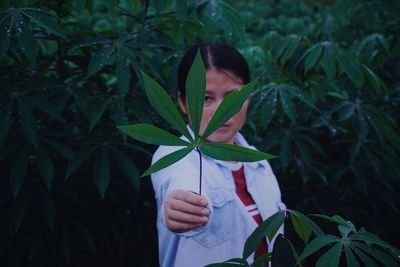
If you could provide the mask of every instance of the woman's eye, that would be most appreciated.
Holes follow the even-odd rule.
[[[211,97],[209,96],[205,96],[205,100],[204,98],[205,102],[207,102],[211,100]]]

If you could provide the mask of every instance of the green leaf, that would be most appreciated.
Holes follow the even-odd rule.
[[[119,52],[116,61],[116,70],[118,82],[119,89],[119,93],[121,97],[125,96],[129,88],[129,84],[131,79],[131,74],[129,69],[129,65],[126,61],[126,55],[123,54]]]
[[[23,100],[19,98],[17,98],[17,103],[19,110],[21,114],[21,121],[22,127],[25,133],[26,137],[30,140],[32,144],[37,145],[38,142],[37,127],[36,121],[31,111]]]
[[[81,148],[78,153],[69,159],[68,165],[66,173],[66,178],[69,178],[72,174],[76,172],[78,168],[80,168],[82,165],[87,159],[94,151],[97,147],[98,146],[85,146]]]
[[[287,37],[289,41],[287,48],[280,59],[280,64],[283,66],[287,61],[289,59],[293,56],[293,54],[297,49],[298,48],[301,41],[301,37],[297,35],[293,34],[292,34]]]
[[[372,87],[375,91],[378,96],[380,96],[382,92],[381,91],[381,86],[382,82],[374,72],[369,68],[365,65],[363,63],[361,67],[364,74],[366,76]]]
[[[183,140],[170,133],[152,125],[146,124],[133,124],[135,125],[118,126],[119,129],[124,133],[135,139],[144,143],[157,145],[178,146],[187,146],[191,144]]]
[[[145,171],[146,172],[142,174],[142,177],[147,176],[151,174],[169,166],[183,158],[193,150],[193,148],[184,148],[169,154],[163,157],[156,162],[150,166],[150,168]]]
[[[23,52],[31,62],[33,66],[36,66],[37,53],[37,49],[35,39],[32,32],[29,27],[29,26],[26,25],[26,21],[23,19],[22,15],[20,15],[16,17],[16,30],[18,42]]]
[[[364,232],[366,233],[359,233],[361,232],[349,236],[350,241],[351,240],[356,240],[374,244],[388,249],[392,249],[392,246],[388,243],[382,240],[377,236],[375,234]]]
[[[352,242],[352,245],[356,246],[369,254],[385,265],[389,267],[399,265],[390,254],[386,253],[383,252],[371,246],[358,242]]]
[[[46,139],[42,141],[46,142],[49,146],[50,146],[62,156],[67,160],[73,157],[74,153],[73,152],[70,148],[65,145],[51,140]]]
[[[289,240],[285,238],[282,234],[279,234],[276,239],[273,247],[271,261],[271,265],[275,267],[291,267],[296,266],[295,250]]]
[[[304,65],[305,69],[304,71],[306,75],[311,68],[313,68],[319,59],[322,53],[324,47],[319,43],[315,45],[314,45],[305,59]]]
[[[0,148],[4,142],[5,141],[6,141],[9,131],[10,127],[11,115],[12,106],[13,102],[11,101],[9,101],[4,104],[3,102],[1,109],[0,107]]]
[[[325,234],[324,233],[320,227],[314,222],[305,215],[297,211],[292,210],[288,209],[288,212],[292,214],[293,214],[297,215],[295,216],[302,220],[310,226],[314,234],[318,236],[321,235]]]
[[[295,123],[296,119],[296,108],[292,101],[291,97],[289,97],[289,96],[284,89],[280,89],[279,91],[283,110],[288,117],[292,122],[293,123]]]
[[[337,50],[339,51],[335,54],[338,61],[341,69],[345,72],[347,76],[353,83],[356,87],[357,88],[361,88],[364,82],[364,77],[361,71],[359,66],[355,63],[355,59],[353,58],[349,52],[341,51]]]
[[[89,129],[92,130],[96,125],[97,124],[104,113],[109,104],[111,100],[111,98],[106,98],[108,99],[100,99],[93,108],[94,109],[91,109],[88,117],[89,123]]]
[[[299,261],[303,260],[323,247],[331,243],[340,241],[340,238],[336,236],[332,235],[322,235],[318,236],[314,239],[308,244],[300,255],[299,257]]]
[[[22,8],[21,11],[22,11],[24,15],[28,16],[31,20],[33,22],[41,27],[43,27],[47,32],[58,36],[62,38],[66,39],[66,37],[63,31],[59,25],[57,23],[53,16],[42,10],[38,9],[26,8]]]
[[[202,60],[200,50],[198,50],[196,56],[192,65],[189,71],[186,81],[186,97],[189,115],[191,119],[191,125],[196,138],[199,134],[201,120],[203,112],[204,105],[204,101],[206,89],[206,72],[204,64]]]
[[[85,6],[86,2],[86,0],[73,0],[73,4],[76,9],[77,10],[79,14],[81,14]]]
[[[184,20],[186,17],[188,10],[188,4],[186,0],[177,0],[175,1],[176,5],[176,8],[178,17],[180,20]]]
[[[338,215],[330,216],[318,214],[312,214],[309,216],[313,216],[327,220],[331,222],[333,222],[343,226],[348,227],[350,226],[348,221],[344,220],[341,216]]]
[[[11,33],[13,27],[14,21],[14,17],[12,16],[8,17],[0,24],[0,61],[4,57],[7,52],[9,48]]]
[[[292,156],[293,148],[291,139],[287,135],[283,135],[280,144],[280,160],[282,168],[285,170],[287,169]]]
[[[159,114],[177,130],[181,133],[191,141],[193,139],[189,132],[183,119],[176,106],[164,89],[154,80],[146,74],[142,72],[143,81],[146,94],[151,104]],[[203,97],[204,100],[204,94]]]
[[[40,144],[39,144],[35,147],[36,157],[36,164],[38,168],[42,178],[48,190],[52,189],[51,188],[54,177],[54,166],[53,161],[52,161],[44,147]]]
[[[321,65],[329,79],[333,80],[334,79],[336,74],[335,55],[334,56],[335,50],[335,46],[331,43],[329,43],[324,45],[324,49],[323,54],[321,61]]]
[[[354,246],[352,246],[352,247],[354,251],[365,265],[365,266],[372,267],[379,267],[372,258],[365,253],[361,250]]]
[[[200,150],[206,155],[215,159],[227,161],[251,162],[275,158],[278,156],[276,156],[259,151],[252,149],[243,147],[236,145],[231,144],[215,143],[208,143],[200,146]]]
[[[253,81],[247,84],[238,90],[233,91],[226,96],[215,112],[213,116],[207,126],[201,137],[202,141],[206,140],[206,138],[227,121],[241,110],[244,103],[248,98],[253,91],[255,85],[257,81],[253,79]],[[204,100],[204,93],[203,98]]]
[[[24,221],[30,209],[32,200],[32,192],[31,188],[26,188],[26,190],[23,190],[14,203],[10,208],[11,230],[15,233],[19,232],[20,227]]]
[[[324,254],[320,257],[316,264],[316,267],[338,267],[339,265],[340,257],[342,249],[342,245],[341,242],[338,242],[335,246],[330,249]]]
[[[268,126],[268,125],[274,116],[276,112],[277,102],[277,96],[278,92],[279,91],[274,88],[268,92],[266,97],[265,98],[265,102],[263,102],[262,106],[260,109],[260,116],[261,114],[262,122],[264,127]]]
[[[303,219],[303,217],[298,216],[297,213],[289,212],[291,221],[293,225],[294,229],[298,236],[302,239],[305,244],[307,244],[311,236],[311,231],[312,233],[311,227],[308,222]]]
[[[112,46],[104,46],[91,57],[88,67],[87,76],[87,78],[94,74],[110,62],[110,58],[114,51],[114,46],[110,45]]]
[[[96,157],[95,164],[94,162],[93,169],[93,176],[94,182],[100,194],[102,199],[104,199],[105,193],[108,187],[110,179],[110,164],[107,149],[103,146],[100,150]]]
[[[260,224],[247,239],[245,243],[242,258],[247,259],[251,254],[257,250],[262,239],[266,236],[271,241],[283,223],[285,218],[285,211],[278,211]]]
[[[345,244],[344,247],[346,259],[346,266],[351,267],[360,267],[360,265],[357,260],[354,254],[350,248],[350,246]]]
[[[12,194],[14,198],[16,198],[21,188],[26,175],[29,164],[31,151],[29,146],[25,146],[25,148],[23,148],[17,152],[15,159],[12,164],[10,170],[10,182]]]
[[[125,155],[121,153],[118,149],[114,148],[110,150],[113,156],[113,157],[119,168],[132,186],[138,191],[140,186],[139,173],[136,167],[132,161]]]

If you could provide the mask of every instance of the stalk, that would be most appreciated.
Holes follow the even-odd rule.
[[[197,146],[196,149],[199,154],[199,163],[200,167],[199,178],[199,195],[202,195],[202,155],[200,150]]]

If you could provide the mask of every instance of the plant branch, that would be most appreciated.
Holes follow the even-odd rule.
[[[200,166],[199,179],[199,195],[202,195],[202,155],[200,150],[197,146],[196,149],[199,154],[199,162]]]

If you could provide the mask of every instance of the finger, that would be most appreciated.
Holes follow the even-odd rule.
[[[197,194],[186,190],[176,190],[172,192],[171,191],[172,196],[176,199],[178,199],[197,206],[206,207],[208,203],[207,199],[203,196]]]
[[[183,223],[196,224],[204,224],[208,222],[208,217],[206,216],[199,216],[174,210],[170,210],[167,215],[167,220]]]
[[[189,203],[182,200],[176,199],[170,199],[166,204],[166,208],[177,211],[194,215],[201,216],[207,216],[209,215],[209,211],[207,207],[193,205]]]

